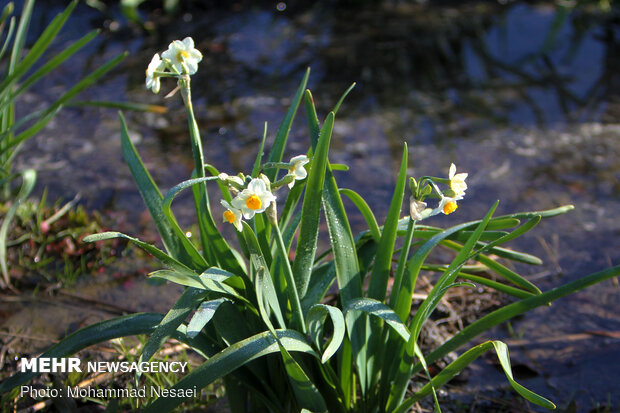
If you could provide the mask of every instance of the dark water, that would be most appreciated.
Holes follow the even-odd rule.
[[[451,162],[470,174],[468,196],[452,216],[435,218],[430,224],[444,225],[482,216],[496,199],[501,199],[498,214],[575,204],[575,212],[546,221],[513,246],[538,255],[546,262],[539,268],[518,268],[545,289],[619,263],[620,124],[619,17],[617,8],[607,13],[594,6],[565,10],[548,3],[499,5],[492,3],[467,2],[460,5],[427,6],[385,1],[357,6],[355,10],[327,2],[276,10],[275,3],[267,7],[240,5],[226,9],[195,10],[174,18],[154,15],[155,29],[148,36],[129,25],[113,9],[109,17],[80,4],[59,44],[59,48],[93,27],[107,27],[102,36],[71,65],[53,75],[24,98],[24,111],[56,96],[76,77],[126,49],[131,52],[121,68],[85,94],[84,99],[126,100],[167,105],[167,115],[126,113],[134,140],[149,169],[164,191],[189,176],[192,166],[180,98],[162,99],[174,85],[165,82],[158,97],[143,89],[144,70],[154,52],[164,50],[170,41],[191,34],[205,57],[192,84],[207,160],[228,173],[249,170],[267,120],[271,140],[306,67],[311,66],[310,86],[322,118],[352,82],[358,82],[337,116],[330,161],[349,164],[351,171],[337,175],[340,185],[361,192],[382,220],[386,213],[404,141],[408,143],[411,175],[445,175]],[[521,383],[565,406],[574,399],[580,411],[586,411],[597,402],[619,405],[620,325],[619,285],[615,279],[535,311],[511,324],[517,337],[500,328],[487,335],[508,340],[514,361],[532,374],[523,376]],[[78,191],[91,208],[121,211],[133,222],[143,215],[144,207],[121,157],[118,121],[113,110],[67,108],[23,150],[17,166],[38,168],[40,188],[47,186],[54,195],[70,198]],[[467,390],[486,393],[505,382],[488,357],[475,365]],[[289,156],[305,152],[308,145],[306,126],[301,115],[293,126]],[[193,220],[190,203],[181,199],[175,204],[180,221],[188,226]],[[37,15],[42,23],[60,9],[52,2]],[[140,234],[150,223],[141,221],[133,233]],[[363,220],[354,216],[353,225],[364,230]]]

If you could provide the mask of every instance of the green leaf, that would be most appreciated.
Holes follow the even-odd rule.
[[[546,292],[505,306],[483,317],[466,327],[455,336],[440,346],[426,357],[430,363],[434,362],[442,357],[458,348],[480,334],[499,324],[542,305],[546,305],[558,299],[586,288],[590,286],[614,277],[620,275],[620,265],[606,270],[594,273]],[[421,366],[414,366],[413,373],[418,372]]]
[[[325,180],[325,186],[322,196],[323,207],[334,256],[334,266],[340,294],[341,304],[345,305],[351,300],[362,296],[362,286],[360,272],[355,243],[348,220],[337,185],[329,166]],[[366,356],[365,352],[366,346],[366,321],[365,317],[352,314],[345,318],[352,348],[353,355],[359,376],[362,394],[366,392]],[[344,374],[353,373],[350,368],[342,369],[340,373],[343,381],[353,381],[353,377],[342,376]],[[345,393],[355,390],[345,388]]]
[[[50,72],[63,63],[83,47],[95,38],[99,32],[99,30],[93,30],[63,50],[39,68],[20,84],[19,88],[10,94],[9,100],[18,96]]]
[[[23,74],[27,72],[31,67],[47,49],[67,20],[78,2],[74,0],[65,10],[54,18],[41,34],[24,58],[19,62],[19,58],[26,40],[29,25],[34,1],[28,1],[25,3],[15,39],[7,75],[0,85],[0,91],[5,90]]]
[[[0,48],[0,60],[2,60],[5,54],[12,39],[12,35],[14,34],[15,26],[15,17],[11,17],[6,35],[4,38],[4,42]],[[5,8],[3,14],[2,23],[0,23],[0,33],[1,35],[4,31],[5,18],[9,16],[5,16],[5,12],[9,11],[13,3],[9,3]]]
[[[534,294],[539,294],[541,293],[540,289],[532,283],[520,275],[513,271],[487,256],[482,254],[478,254],[475,259],[500,276],[520,287]],[[461,249],[460,245],[451,241],[447,240],[442,242],[442,245],[445,245],[457,251]]]
[[[324,399],[298,363],[293,358],[283,345],[277,340],[287,374],[295,395],[298,406],[309,411],[318,413],[327,412],[327,407]]]
[[[529,401],[543,407],[550,409],[555,409],[555,405],[550,401],[528,390],[516,382],[513,378],[508,353],[507,347],[502,341],[488,341],[468,350],[443,369],[426,385],[413,396],[405,400],[395,411],[395,413],[405,413],[417,402],[427,396],[431,391],[431,383],[436,388],[440,387],[449,381],[458,374],[481,355],[494,348],[496,352],[501,365],[512,387],[521,395]]]
[[[281,328],[287,328],[281,310],[281,306],[273,284],[273,280],[270,274],[263,257],[255,253],[251,253],[251,261],[255,269],[256,273],[255,279],[257,300],[260,308],[263,302],[263,296],[273,312]],[[261,314],[263,317],[266,325],[272,329],[273,328],[265,310],[261,310]]]
[[[320,351],[323,347],[322,344],[325,319],[329,315],[333,325],[333,335],[323,353],[321,359],[321,363],[325,364],[337,351],[342,343],[345,336],[345,322],[343,314],[338,308],[323,304],[316,304],[311,307],[306,316],[306,321],[309,334],[315,345]]]
[[[389,411],[402,403],[411,373],[412,366],[410,362],[414,353],[422,324],[428,318],[439,303],[445,292],[452,284],[462,266],[466,261],[484,230],[497,206],[497,201],[491,208],[472,234],[457,256],[445,271],[421,305],[415,314],[410,324],[411,337],[405,350],[405,357],[400,360],[396,358],[394,362],[400,365],[389,397]],[[415,266],[416,276],[426,255],[430,250],[423,249],[431,248],[448,235],[451,230],[446,230],[427,241],[416,253],[411,259],[415,261],[411,267]],[[428,372],[425,363],[422,364],[428,376]],[[409,309],[403,317],[407,317]],[[410,296],[406,297],[410,300]]]
[[[240,367],[257,358],[280,351],[278,343],[269,330],[255,335],[230,346],[215,355],[188,374],[173,386],[170,390],[187,389],[201,389],[216,380],[234,371]],[[302,352],[313,355],[318,358],[318,356],[311,347],[307,344],[304,336],[295,330],[276,330],[276,336],[280,343],[287,351]],[[144,413],[170,411],[183,402],[184,398],[161,397],[144,409]]]
[[[370,233],[374,240],[378,242],[381,237],[381,232],[378,225],[375,217],[372,211],[366,202],[359,194],[352,190],[348,189],[340,189],[340,193],[348,197],[355,205],[357,207],[364,218],[369,228]]]
[[[293,99],[290,107],[285,116],[279,128],[268,158],[268,162],[281,162],[284,151],[292,123],[302,98],[303,93],[306,88],[307,83],[310,72],[310,68],[308,68]],[[277,169],[273,168],[265,171],[266,176],[273,182],[276,179]]]
[[[262,289],[257,290],[257,294],[264,294],[264,295],[280,326],[285,326],[286,324],[281,309],[281,305],[278,299],[272,277],[269,273],[267,264],[263,258],[259,244],[255,234],[246,222],[243,222],[243,235],[252,260],[256,271],[258,271],[263,267],[263,271],[261,279]]]
[[[122,110],[128,110],[138,112],[148,112],[160,114],[164,114],[168,112],[166,106],[128,102],[102,101],[77,101],[73,100],[66,105],[69,106],[86,107],[84,106],[115,109]]]
[[[400,217],[407,177],[408,152],[406,142],[404,146],[401,164],[397,182],[388,212],[375,258],[375,263],[370,276],[368,291],[368,297],[381,301],[385,299],[392,261],[392,259],[397,233],[398,221]]]
[[[503,284],[486,278],[463,272],[459,272],[457,276],[460,278],[472,281],[479,284],[485,285],[492,288],[496,290],[518,298],[527,298],[533,296],[534,294],[528,291],[526,291]]]
[[[309,133],[312,151],[316,150],[320,133],[320,128],[318,119],[312,95],[310,90],[306,90],[304,94],[304,106],[309,129]]]
[[[162,279],[181,285],[202,290],[232,298],[248,304],[250,303],[242,296],[238,294],[236,290],[228,285],[223,283],[224,280],[228,280],[230,278],[220,279],[210,277],[206,271],[199,275],[189,272],[181,272],[174,270],[159,270],[149,274],[149,278]]]
[[[426,299],[422,302],[411,323],[411,331],[417,340],[422,324],[430,315],[439,302],[445,292],[447,287],[452,284],[461,266],[466,262],[469,257],[471,252],[485,228],[499,202],[496,202],[490,209],[482,221],[445,272],[435,285]]]
[[[514,390],[518,392],[522,397],[535,404],[550,409],[554,409],[556,408],[555,404],[545,398],[534,393],[517,383],[513,378],[507,344],[500,341],[491,341],[494,347],[503,370],[507,378]]]
[[[334,120],[334,115],[330,112],[321,131],[316,151],[313,157],[308,177],[301,214],[301,221],[296,256],[292,268],[299,297],[303,297],[306,293],[315,256],[317,244],[321,203],[321,194],[324,186],[327,158]]]
[[[258,177],[260,170],[263,155],[264,147],[267,136],[268,126],[267,122],[265,122],[263,136],[261,142],[254,165],[253,167],[251,176],[254,178]]]
[[[333,260],[323,265],[314,268],[311,277],[308,290],[301,302],[303,311],[305,312],[312,306],[320,302],[323,298],[334,281],[335,279],[335,270]]]
[[[407,328],[394,311],[390,307],[379,301],[371,298],[360,298],[349,301],[345,308],[345,312],[354,311],[361,311],[384,320],[405,342],[409,341],[410,334]]]
[[[206,324],[210,321],[221,304],[228,300],[224,298],[220,298],[218,299],[202,302],[191,319],[187,327],[187,335],[191,338],[195,338],[202,330]]]
[[[166,216],[163,207],[163,198],[159,190],[147,169],[146,169],[129,137],[129,133],[123,115],[119,111],[119,116],[121,123],[121,144],[123,156],[129,167],[143,199],[155,223],[164,245],[167,251],[174,257],[185,265],[200,271],[204,270],[207,266],[203,258],[198,258],[193,250],[195,250],[185,235],[179,228],[177,223]]]
[[[162,263],[168,267],[180,273],[192,276],[198,275],[188,267],[171,256],[153,246],[138,239],[119,232],[105,232],[87,236],[82,240],[85,242],[93,242],[110,239],[119,238],[127,239],[145,251],[152,255]]]
[[[332,111],[336,114],[338,110],[344,101],[344,100],[353,89],[356,85],[355,81],[354,83],[352,83],[350,87],[344,92],[335,106]]]
[[[168,338],[170,338],[180,325],[184,322],[187,317],[204,299],[204,291],[188,287],[185,291],[161,321],[145,345],[140,356],[139,362],[148,362],[151,358],[160,348]],[[139,380],[140,374],[136,374],[136,382]]]

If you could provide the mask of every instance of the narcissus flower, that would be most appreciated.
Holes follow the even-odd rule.
[[[232,206],[242,211],[244,219],[250,219],[257,213],[265,212],[265,210],[276,198],[267,188],[267,186],[263,180],[259,178],[255,178],[250,181],[247,187],[232,200]]]
[[[156,95],[160,89],[160,78],[155,72],[164,70],[165,64],[160,58],[159,54],[155,54],[153,57],[146,70],[146,85],[147,89],[151,89]]]
[[[431,215],[435,215],[439,213],[443,213],[446,215],[448,215],[455,211],[458,208],[457,201],[463,199],[463,193],[454,197],[450,197],[442,196],[438,206],[434,209]]]
[[[304,180],[307,176],[307,171],[303,166],[309,162],[308,156],[304,155],[300,155],[293,157],[290,161],[291,166],[289,169],[289,174],[293,175],[295,180]],[[289,188],[292,188],[296,182],[293,181],[288,184]]]
[[[412,195],[410,198],[410,215],[412,219],[418,221],[424,219],[424,217],[420,214],[426,209],[427,205],[426,203],[415,199]]]
[[[183,41],[177,40],[173,41],[169,46],[168,50],[162,53],[162,58],[170,61],[175,70],[182,74],[187,74],[191,75],[196,73],[198,64],[202,59],[202,55],[201,52],[194,48],[194,40],[190,37],[186,37]]]
[[[221,203],[227,210],[223,214],[223,218],[224,222],[227,222],[233,225],[240,233],[242,230],[242,226],[241,222],[242,218],[242,212],[238,209],[229,204],[226,200],[222,200]]]
[[[469,174],[465,173],[460,173],[456,174],[456,166],[452,163],[450,167],[449,172],[450,187],[457,196],[463,194],[467,188],[467,183],[466,185],[465,180]]]

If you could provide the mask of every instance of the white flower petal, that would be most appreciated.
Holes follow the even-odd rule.
[[[410,215],[413,220],[417,220],[418,221],[424,219],[424,217],[420,214],[426,209],[427,205],[425,202],[424,202],[417,200],[412,196],[410,198]]]
[[[451,163],[449,170],[449,179],[452,179],[454,176],[456,172],[456,167],[454,163]]]

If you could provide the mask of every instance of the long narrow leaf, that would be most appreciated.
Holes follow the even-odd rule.
[[[353,202],[360,212],[366,221],[369,228],[370,233],[374,239],[378,242],[381,236],[381,232],[378,225],[375,217],[372,211],[366,202],[359,194],[352,190],[348,189],[340,189],[340,193],[346,196]]]
[[[299,297],[303,297],[306,293],[317,247],[321,201],[321,194],[323,190],[329,148],[334,120],[334,115],[330,112],[321,130],[319,139],[308,176],[301,215],[301,220],[296,257],[293,266],[293,272]]]
[[[281,342],[277,340],[280,351],[288,377],[294,392],[297,404],[302,410],[319,413],[327,412],[327,407],[324,399],[315,386],[308,377],[301,367],[290,354]]]
[[[185,291],[161,321],[145,345],[140,356],[139,362],[148,362],[151,358],[160,348],[168,338],[170,338],[177,329],[186,319],[189,314],[203,301],[205,296],[204,291],[188,287]],[[136,382],[140,375],[136,374]]]
[[[382,301],[385,299],[396,237],[398,222],[400,215],[406,183],[408,158],[407,147],[406,142],[404,146],[400,169],[396,185],[386,220],[384,225],[375,260],[375,263],[370,278],[368,290],[368,297]]]
[[[333,325],[333,335],[322,354],[321,361],[324,364],[334,355],[344,340],[345,334],[345,321],[342,313],[339,308],[323,304],[316,304],[310,308],[306,316],[306,320],[309,333],[316,347],[320,350],[322,347],[323,334],[325,319],[329,315]]]
[[[285,116],[279,128],[274,142],[269,154],[268,162],[281,162],[288,137],[295,115],[300,104],[302,96],[306,87],[311,68],[308,68]],[[276,179],[277,169],[271,168],[265,172],[266,175],[272,182]]]
[[[508,305],[485,316],[476,321],[465,328],[452,338],[440,346],[426,357],[429,363],[432,363],[470,341],[480,334],[501,323],[533,309],[540,306],[546,305],[558,299],[586,288],[593,285],[614,277],[620,275],[620,265],[606,270],[594,273],[543,293]],[[413,373],[419,371],[420,365],[414,367]]]
[[[280,351],[277,341],[270,332],[266,331],[231,345],[211,358],[188,374],[173,386],[170,390],[187,389],[201,389],[219,378],[224,376],[253,360],[260,357]],[[319,357],[308,344],[304,336],[295,330],[276,330],[277,338],[287,351],[304,352]],[[156,413],[164,411],[170,411],[183,402],[184,398],[162,397],[155,401],[144,410],[145,413]]]
[[[59,53],[39,68],[20,84],[18,89],[10,95],[10,99],[13,99],[22,93],[27,90],[39,80],[63,63],[96,37],[100,30],[92,30],[91,32],[79,39]]]
[[[286,326],[282,311],[282,307],[286,308],[285,304],[279,302],[275,287],[271,276],[268,271],[268,267],[262,255],[261,250],[255,235],[247,223],[243,222],[243,233],[249,252],[254,259],[255,270],[259,271],[262,266],[263,270],[264,278],[262,281],[262,287],[260,291],[256,291],[258,295],[263,293],[280,326]]]
[[[197,336],[202,330],[206,324],[210,321],[221,304],[228,300],[224,298],[220,298],[218,299],[202,302],[198,308],[188,324],[187,329],[187,333],[188,337],[193,338]]]
[[[496,352],[501,365],[511,385],[518,393],[531,402],[543,407],[550,409],[555,409],[555,405],[550,401],[528,390],[516,382],[513,377],[506,345],[500,341],[488,341],[468,350],[439,372],[432,380],[432,385],[436,388],[440,387],[449,381],[480,356],[490,350],[494,348]],[[408,411],[411,406],[431,393],[431,383],[426,385],[413,396],[405,400],[393,413],[404,413]]]
[[[513,271],[487,256],[483,254],[477,254],[476,260],[498,274],[500,276],[516,285],[525,289],[535,294],[540,294],[540,289],[532,283],[520,275]],[[460,245],[451,241],[447,240],[441,243],[457,251],[461,249]]]
[[[138,239],[119,232],[105,232],[87,236],[82,240],[85,242],[93,242],[110,239],[119,238],[123,238],[128,240],[135,244],[142,249],[152,255],[166,266],[180,273],[191,275],[197,275],[195,272],[178,260],[155,247]]]
[[[142,162],[135,147],[129,137],[129,133],[123,115],[119,111],[119,116],[121,123],[121,144],[123,156],[129,167],[143,199],[154,221],[165,247],[170,254],[185,265],[194,267],[197,270],[201,271],[205,269],[204,260],[197,257],[191,251],[186,242],[189,242],[185,236],[180,234],[178,230],[175,230],[175,226],[170,218],[165,215],[163,208],[163,198],[159,189],[156,185],[150,174]]]

